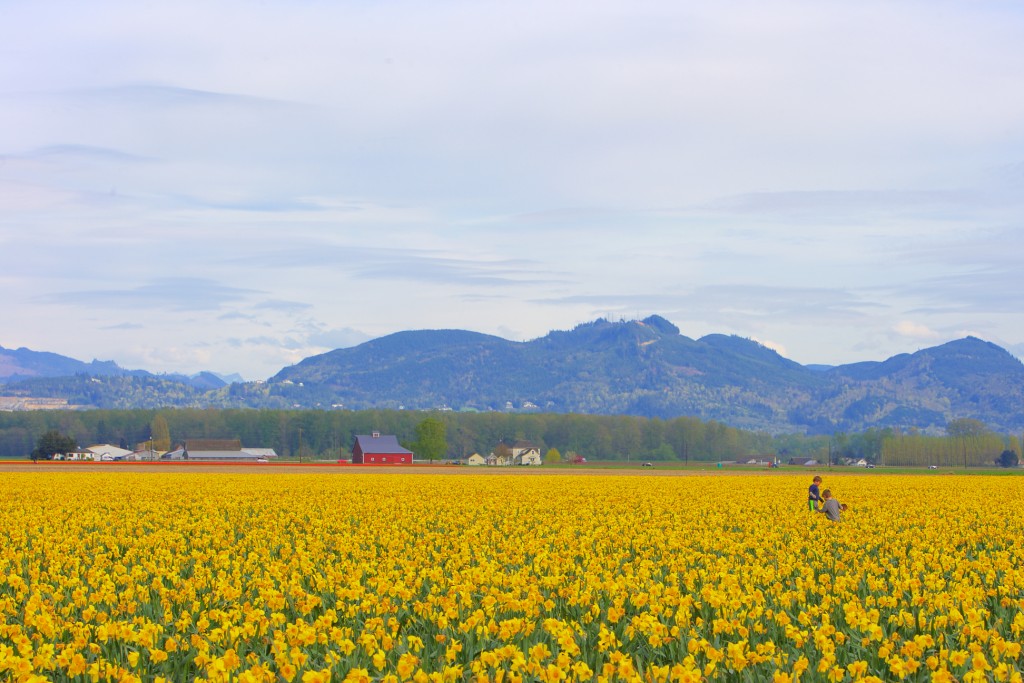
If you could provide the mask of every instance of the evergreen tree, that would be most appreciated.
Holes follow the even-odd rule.
[[[72,437],[67,436],[56,430],[49,430],[42,435],[39,439],[36,447],[32,452],[30,457],[35,461],[41,459],[52,460],[56,454],[64,454],[70,451],[74,451],[77,447],[76,441]]]
[[[1006,468],[1015,467],[1019,464],[1019,459],[1015,451],[1006,448],[1000,455],[995,462],[1000,466]]]

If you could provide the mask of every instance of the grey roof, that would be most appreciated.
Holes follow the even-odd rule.
[[[252,454],[242,451],[231,451],[211,450],[213,451],[187,450],[188,460],[255,460],[262,456]]]
[[[273,448],[241,448],[242,452],[261,457],[278,457],[278,455]]]
[[[412,451],[404,448],[399,444],[396,436],[392,435],[381,435],[377,436],[367,435],[356,435],[356,440],[361,449],[364,454],[373,454],[377,453],[392,454],[412,454]]]

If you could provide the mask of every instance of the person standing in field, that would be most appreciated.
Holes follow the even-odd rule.
[[[820,486],[822,482],[822,477],[818,476],[815,476],[808,490],[808,507],[809,511],[816,511],[819,503],[823,502],[820,490]]]
[[[839,522],[841,510],[846,510],[848,506],[839,503],[837,499],[833,497],[830,490],[826,489],[821,494],[824,501],[823,505],[818,511],[825,514],[828,519],[834,522]]]

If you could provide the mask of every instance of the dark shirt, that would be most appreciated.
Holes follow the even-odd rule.
[[[820,490],[818,484],[813,484],[809,487],[808,494],[808,500],[812,500],[818,502],[820,502],[822,499],[820,495]]]

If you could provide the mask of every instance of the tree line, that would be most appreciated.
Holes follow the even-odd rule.
[[[528,440],[545,451],[554,447],[560,454],[578,454],[593,460],[724,461],[754,456],[813,457],[822,463],[863,458],[869,462],[888,465],[976,465],[994,463],[1005,449],[1020,454],[1020,442],[1014,437],[995,434],[977,420],[953,420],[945,436],[928,436],[912,430],[874,429],[855,434],[839,433],[831,436],[775,435],[738,429],[713,420],[704,421],[691,417],[664,419],[617,415],[428,412],[387,410],[343,411],[222,409],[140,409],[128,410],[0,412],[0,457],[29,457],[45,433],[55,431],[82,446],[107,443],[131,449],[144,445],[163,452],[188,439],[211,438],[240,439],[243,446],[273,448],[280,456],[334,459],[349,456],[356,435],[377,431],[396,435],[401,443],[420,454],[442,458],[464,458],[474,453],[489,454],[500,444]],[[436,429],[423,423],[428,420],[440,427],[441,440]]]
[[[901,466],[972,467],[996,464],[1003,466],[1017,465],[1021,443],[1016,436],[1004,436],[991,431],[980,421],[973,419],[959,419],[949,422],[944,436],[931,436],[912,430],[893,432],[883,440],[880,461],[886,465]]]
[[[155,449],[169,448],[191,438],[238,438],[247,447],[272,447],[282,457],[348,457],[357,434],[382,433],[395,434],[403,445],[414,445],[425,437],[418,427],[427,418],[443,423],[445,439],[442,458],[464,458],[475,452],[488,454],[499,444],[527,440],[546,450],[555,447],[562,453],[578,453],[589,459],[677,460],[733,460],[743,456],[776,452],[777,437],[733,428],[719,422],[683,417],[667,420],[618,415],[474,413],[374,410],[342,411],[219,409],[163,409],[145,410],[39,411],[0,414],[0,457],[25,457],[34,449],[43,433],[54,430],[73,439],[79,446],[107,443],[130,449],[153,440]],[[794,436],[786,440],[789,450],[819,449],[821,439]]]

